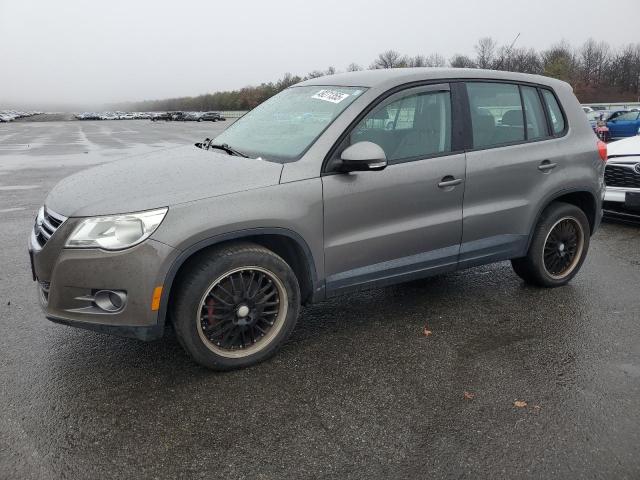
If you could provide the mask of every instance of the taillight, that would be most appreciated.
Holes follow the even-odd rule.
[[[606,162],[607,160],[607,144],[600,140],[597,143],[598,152],[602,161]]]

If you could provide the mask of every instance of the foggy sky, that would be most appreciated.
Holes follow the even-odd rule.
[[[440,1],[414,0],[314,0],[255,0],[200,1],[196,0],[0,0],[0,110],[4,104],[93,104],[194,95],[276,80],[285,72],[302,75],[314,69],[325,69],[331,65],[342,71],[352,61],[366,68],[380,51],[392,48],[409,55],[439,53],[448,58],[455,53],[474,54],[473,46],[480,37],[491,36],[500,44],[509,43],[520,32],[517,46],[543,49],[563,39],[577,46],[590,37],[609,42],[613,47],[639,41],[640,0],[597,1],[593,0],[452,0]]]

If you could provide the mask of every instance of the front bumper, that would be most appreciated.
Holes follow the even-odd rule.
[[[634,193],[640,196],[640,188],[610,187],[606,187],[605,195],[603,205],[603,212],[606,217],[620,220],[624,220],[636,222],[640,221],[640,206],[637,206],[635,203],[631,204],[628,201],[627,193]]]
[[[32,259],[33,273],[38,285],[40,302],[46,317],[55,322],[102,332],[148,340],[161,337],[165,326],[159,322],[158,310],[151,307],[155,288],[162,286],[170,266],[179,253],[176,249],[151,239],[129,249],[120,251],[106,251],[98,249],[64,249],[64,243],[80,219],[68,218],[42,246],[33,232],[31,234],[28,248]],[[126,293],[126,300],[123,307],[117,312],[109,312],[99,309],[92,299],[99,290],[111,290]]]

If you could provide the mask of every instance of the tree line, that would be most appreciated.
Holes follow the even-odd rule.
[[[474,45],[474,55],[455,54],[449,60],[437,53],[409,56],[394,50],[388,50],[379,54],[367,68],[372,69],[393,68],[430,67],[479,68],[538,74],[560,79],[571,83],[579,100],[584,103],[597,102],[640,101],[640,43],[626,45],[620,48],[613,48],[606,42],[589,39],[581,46],[575,47],[564,41],[558,43],[543,51],[511,45],[499,45],[492,37],[483,37]],[[144,101],[113,106],[119,110],[154,111],[185,110],[190,111],[229,110],[249,110],[287,87],[311,78],[338,73],[334,66],[323,70],[315,70],[303,76],[287,74],[277,81],[230,91],[221,91],[197,96]],[[346,66],[346,71],[359,71],[365,68],[355,63]]]

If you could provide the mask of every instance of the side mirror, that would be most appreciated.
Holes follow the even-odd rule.
[[[361,141],[350,146],[343,151],[340,157],[341,161],[340,170],[344,172],[359,171],[375,171],[384,169],[387,165],[387,160],[385,152],[380,146],[375,143],[367,141]]]

